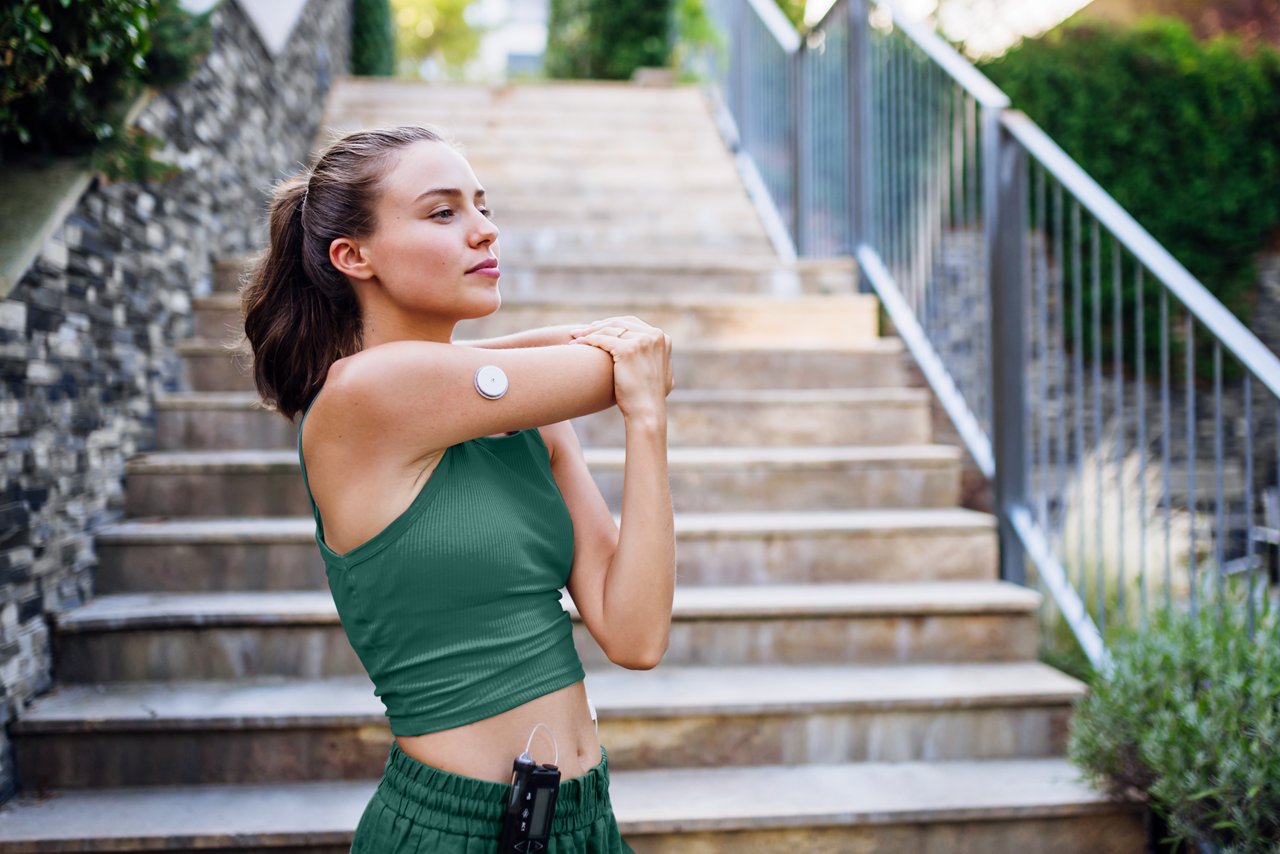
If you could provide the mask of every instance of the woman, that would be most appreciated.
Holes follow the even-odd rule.
[[[496,849],[516,757],[527,750],[536,762],[557,764],[561,777],[551,823],[549,852],[626,852],[608,799],[608,757],[598,738],[559,588],[566,585],[586,627],[614,663],[636,670],[655,667],[667,648],[674,583],[674,531],[667,474],[665,398],[672,386],[669,336],[633,317],[541,329],[486,341],[452,343],[455,324],[499,309],[498,234],[475,174],[456,149],[426,127],[398,127],[351,134],[329,145],[305,176],[279,185],[270,207],[270,245],[242,292],[246,337],[253,346],[257,391],[286,418],[299,413],[299,455],[316,522],[316,540],[343,626],[385,705],[394,737],[385,773],[356,830],[353,852],[489,852]],[[616,404],[625,418],[626,442],[621,531],[591,477],[569,420]]]

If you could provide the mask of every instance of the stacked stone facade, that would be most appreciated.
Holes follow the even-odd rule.
[[[129,455],[155,448],[155,396],[182,387],[181,367],[174,343],[192,334],[192,298],[211,291],[213,261],[256,250],[265,238],[265,206],[272,183],[299,170],[315,144],[325,97],[333,78],[348,70],[351,0],[310,0],[284,49],[273,56],[236,1],[225,0],[213,11],[214,45],[191,81],[153,97],[136,122],[165,143],[158,157],[183,167],[182,175],[160,184],[93,182],[25,275],[0,303],[0,705],[0,719],[6,726],[33,697],[52,687],[51,624],[56,615],[85,601],[94,591],[94,530],[123,516],[123,468]],[[16,788],[7,738],[0,738],[0,800]]]

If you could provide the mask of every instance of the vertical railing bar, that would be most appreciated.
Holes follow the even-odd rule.
[[[1112,264],[1114,363],[1114,385],[1117,431],[1116,468],[1117,522],[1117,572],[1118,580],[1117,619],[1124,620],[1126,613],[1126,573],[1125,546],[1124,465],[1127,433],[1125,418],[1123,371],[1123,316],[1122,295],[1123,287],[1121,251],[1119,241],[1112,240]]]
[[[875,35],[877,47],[876,74],[877,97],[874,124],[877,143],[876,160],[872,171],[875,176],[875,184],[877,192],[877,214],[875,218],[876,240],[877,249],[885,259],[891,258],[888,245],[890,232],[888,222],[888,185],[887,178],[890,146],[888,132],[890,124],[888,118],[889,88],[888,61],[889,54],[887,34],[879,33]]]
[[[1000,579],[1026,586],[1025,547],[1010,519],[1014,510],[1025,508],[1027,483],[1024,459],[1026,411],[1025,376],[1027,357],[1025,342],[1026,311],[1022,277],[1028,219],[1027,162],[1026,151],[999,125],[999,108],[984,107],[984,241],[990,264],[989,293],[993,351],[990,362],[993,397],[992,446],[995,457],[995,498],[1000,545]]]
[[[1038,432],[1039,464],[1036,469],[1040,474],[1037,507],[1040,526],[1046,533],[1049,529],[1048,506],[1049,439],[1048,430],[1049,373],[1052,365],[1052,357],[1049,347],[1049,310],[1048,281],[1049,271],[1046,179],[1044,167],[1036,162],[1036,243],[1033,247],[1041,273],[1033,279],[1039,297],[1038,336],[1039,342],[1038,359],[1033,362],[1039,374],[1040,382]]]
[[[921,109],[920,75],[913,44],[907,40],[905,54],[907,96],[905,102],[907,158],[904,162],[905,167],[905,181],[903,229],[907,249],[904,274],[911,285],[912,302],[917,318],[921,313],[920,239],[918,224],[922,183],[919,179],[920,161],[920,137]]]
[[[851,252],[860,244],[870,240],[867,220],[871,195],[868,178],[872,171],[870,167],[870,135],[868,126],[871,114],[869,99],[872,66],[869,24],[863,3],[858,0],[848,0],[846,8],[847,44],[848,59],[844,66],[847,79],[846,98],[850,145],[849,204]]]
[[[904,140],[905,119],[902,107],[904,103],[904,71],[902,67],[902,48],[899,44],[899,38],[893,38],[893,96],[890,102],[893,115],[893,195],[891,200],[893,207],[893,276],[904,301],[910,305],[911,301],[910,284],[902,272],[902,260],[904,256],[902,248],[902,198],[902,177],[906,172],[906,144]]]
[[[1073,281],[1073,386],[1075,455],[1077,512],[1077,536],[1078,586],[1084,601],[1087,589],[1087,565],[1084,549],[1085,526],[1084,467],[1084,424],[1083,399],[1084,393],[1083,354],[1083,324],[1082,293],[1083,287],[1081,237],[1082,226],[1079,202],[1072,198]]]
[[[957,222],[962,221],[962,214],[957,210],[957,206],[963,206],[964,196],[964,92],[959,86],[952,86],[952,118],[951,125],[952,135],[951,164],[952,174],[951,227],[954,231]]]
[[[1147,523],[1146,467],[1147,461],[1145,352],[1144,303],[1144,268],[1135,258],[1135,309],[1137,420],[1137,442],[1139,465],[1138,483],[1139,487],[1139,601],[1141,625],[1145,628],[1147,623],[1146,530]]]
[[[1032,325],[1037,314],[1039,293],[1036,277],[1035,242],[1032,230],[1034,213],[1028,209],[1023,222],[1018,224],[1023,230],[1023,250],[1018,260],[1020,279],[1025,293],[1026,315],[1015,320],[1028,330],[1024,335],[1024,360],[1020,362],[1021,382],[1024,389],[1031,384],[1029,374],[1039,365],[1036,327]],[[1035,453],[1038,448],[1039,436],[1037,425],[1030,408],[1030,395],[1024,395],[1022,408],[1018,415],[1024,439],[1022,464],[1028,492],[1026,497],[1031,498],[1037,488]],[[1031,158],[1027,158],[1026,173],[1034,172],[1036,164]],[[1032,513],[1038,512],[1039,500],[1034,500],[1029,508]],[[1034,179],[1025,176],[1026,185],[1034,192]]]
[[[1058,521],[1054,529],[1059,532],[1058,541],[1062,552],[1059,556],[1065,566],[1066,530],[1066,467],[1069,463],[1066,426],[1068,401],[1067,382],[1066,320],[1065,295],[1066,254],[1063,198],[1064,194],[1062,184],[1054,180],[1054,302],[1058,313],[1055,328],[1057,339],[1057,354],[1058,406],[1055,410],[1057,429],[1056,455],[1054,468],[1056,476],[1056,495],[1058,499]]]
[[[1250,639],[1254,639],[1256,632],[1255,595],[1256,555],[1254,524],[1253,443],[1252,414],[1252,374],[1246,370],[1243,379],[1243,434],[1245,465],[1245,509],[1246,531],[1245,541],[1246,557],[1247,620]]]
[[[1215,471],[1215,510],[1214,553],[1216,565],[1216,577],[1219,606],[1222,607],[1226,572],[1225,545],[1226,527],[1224,501],[1222,413],[1222,358],[1220,342],[1214,339],[1213,346],[1214,392],[1214,449]]]
[[[930,175],[929,248],[928,280],[925,293],[926,314],[931,332],[936,329],[937,311],[936,291],[939,274],[943,228],[943,203],[947,183],[944,179],[941,166],[943,150],[939,142],[942,120],[940,71],[933,67],[931,77],[930,96],[929,171]]]
[[[977,219],[977,190],[978,186],[977,171],[977,147],[978,123],[976,99],[966,93],[965,98],[965,125],[966,143],[965,147],[966,165],[966,223],[970,229],[976,226]]]
[[[1161,405],[1162,485],[1164,517],[1164,560],[1165,582],[1165,607],[1172,605],[1172,565],[1171,544],[1172,502],[1170,476],[1171,466],[1171,408],[1168,297],[1166,288],[1159,288],[1161,375]]]
[[[1189,573],[1192,616],[1198,612],[1196,542],[1197,503],[1196,498],[1196,467],[1197,457],[1196,448],[1194,383],[1195,371],[1194,316],[1187,310],[1186,315],[1186,426],[1187,430],[1188,496],[1188,504],[1190,523],[1189,546]]]
[[[1091,275],[1092,375],[1093,413],[1093,434],[1095,444],[1095,497],[1096,515],[1094,523],[1094,564],[1096,620],[1100,632],[1106,630],[1105,605],[1106,569],[1104,557],[1104,536],[1106,516],[1103,505],[1103,489],[1105,461],[1103,427],[1103,384],[1101,367],[1102,359],[1101,341],[1102,337],[1101,322],[1101,234],[1099,221],[1091,217],[1090,241]]]
[[[790,149],[791,199],[792,213],[790,225],[797,254],[803,257],[807,255],[811,244],[805,213],[806,204],[804,167],[807,161],[804,154],[808,136],[807,129],[808,116],[807,79],[806,69],[808,54],[804,39],[800,39],[800,47],[786,59],[792,102],[789,109],[790,131]]]

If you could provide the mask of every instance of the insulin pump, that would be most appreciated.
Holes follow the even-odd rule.
[[[527,745],[525,751],[514,760],[511,792],[506,805],[498,849],[499,854],[510,852],[544,852],[547,847],[559,789],[561,774],[555,763],[539,764],[530,757]],[[540,722],[534,728],[535,733],[538,726],[546,726]],[[555,756],[558,762],[558,745]],[[531,732],[530,745],[534,736]]]

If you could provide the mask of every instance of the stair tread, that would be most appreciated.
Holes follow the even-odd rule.
[[[808,341],[794,340],[764,345],[731,341],[705,341],[682,343],[679,348],[680,352],[692,355],[707,353],[732,353],[736,354],[818,352],[827,353],[839,356],[854,355],[900,355],[906,353],[905,346],[898,337],[861,338],[854,336],[838,344],[825,340]],[[174,344],[180,355],[191,355],[213,353],[243,355],[249,352],[247,343],[239,350],[229,349],[223,339],[201,336],[191,336]]]
[[[962,453],[955,445],[919,443],[904,445],[710,447],[674,447],[667,450],[668,465],[673,470],[690,467],[739,468],[749,466],[817,466],[833,464],[953,464],[959,462]],[[145,452],[130,458],[126,464],[126,473],[178,473],[211,469],[269,469],[298,467],[297,449],[216,449],[199,451],[179,450]],[[624,464],[625,448],[584,448],[583,452],[587,465],[618,468]]]
[[[770,618],[836,616],[1007,613],[1033,613],[1042,598],[1038,592],[1005,582],[948,581],[944,582],[785,584],[694,587],[677,585],[673,599],[673,619],[766,617]],[[296,590],[292,591],[130,593],[103,595],[59,615],[58,628],[62,632],[154,627],[170,625],[337,624],[337,613],[328,590]],[[562,596],[562,605],[577,619],[577,611],[567,593]]]
[[[867,388],[803,389],[675,389],[667,396],[668,405],[731,403],[775,403],[781,405],[831,404],[866,405],[920,404],[929,402],[927,389],[908,387]],[[255,391],[179,391],[159,394],[156,399],[157,409],[261,409],[268,411]]]
[[[962,508],[908,508],[797,512],[677,513],[674,518],[676,534],[702,534],[719,532],[743,535],[754,534],[769,536],[785,533],[879,532],[906,529],[916,531],[966,531],[995,529],[995,518],[989,514]],[[290,517],[210,517],[138,518],[103,526],[94,532],[99,543],[134,544],[165,542],[311,542],[315,535],[315,520],[308,516]]]
[[[792,306],[811,307],[849,307],[855,309],[877,306],[876,297],[861,293],[809,294],[782,297],[759,293],[631,293],[614,296],[585,296],[579,293],[545,293],[536,295],[503,298],[503,310],[509,312],[525,309],[544,309],[549,306],[562,306],[568,310],[589,312],[597,305],[613,310],[629,306],[681,309],[719,309],[775,307],[782,310]],[[740,270],[787,270],[780,262],[743,259],[712,265],[696,261],[664,262],[659,255],[657,261],[650,259],[645,269],[673,270],[678,269],[735,271]],[[192,301],[198,309],[239,309],[242,300],[238,293],[215,292]],[[600,264],[573,264],[568,260],[546,261],[530,259],[520,264],[520,268],[600,268]],[[628,269],[635,265],[617,264]]]
[[[1036,759],[660,769],[610,772],[610,796],[622,834],[830,825],[869,825],[948,820],[1003,820],[1135,810],[1136,805],[1115,801],[1078,780],[1078,771],[1061,757]],[[287,840],[310,845],[346,843],[376,784],[374,780],[291,784],[183,786],[62,791],[42,799],[19,798],[0,813],[0,852],[35,851],[37,842],[52,851],[58,839],[80,851],[122,850],[124,840],[167,840],[172,847],[239,847]]]
[[[609,717],[803,713],[819,710],[903,710],[1070,703],[1085,691],[1080,682],[1038,662],[895,665],[838,665],[663,666],[647,672],[621,669],[587,670],[586,687],[602,720]],[[386,714],[367,677],[363,675],[320,679],[269,679],[63,685],[33,702],[14,729],[19,733],[153,729],[260,728],[378,723]]]

